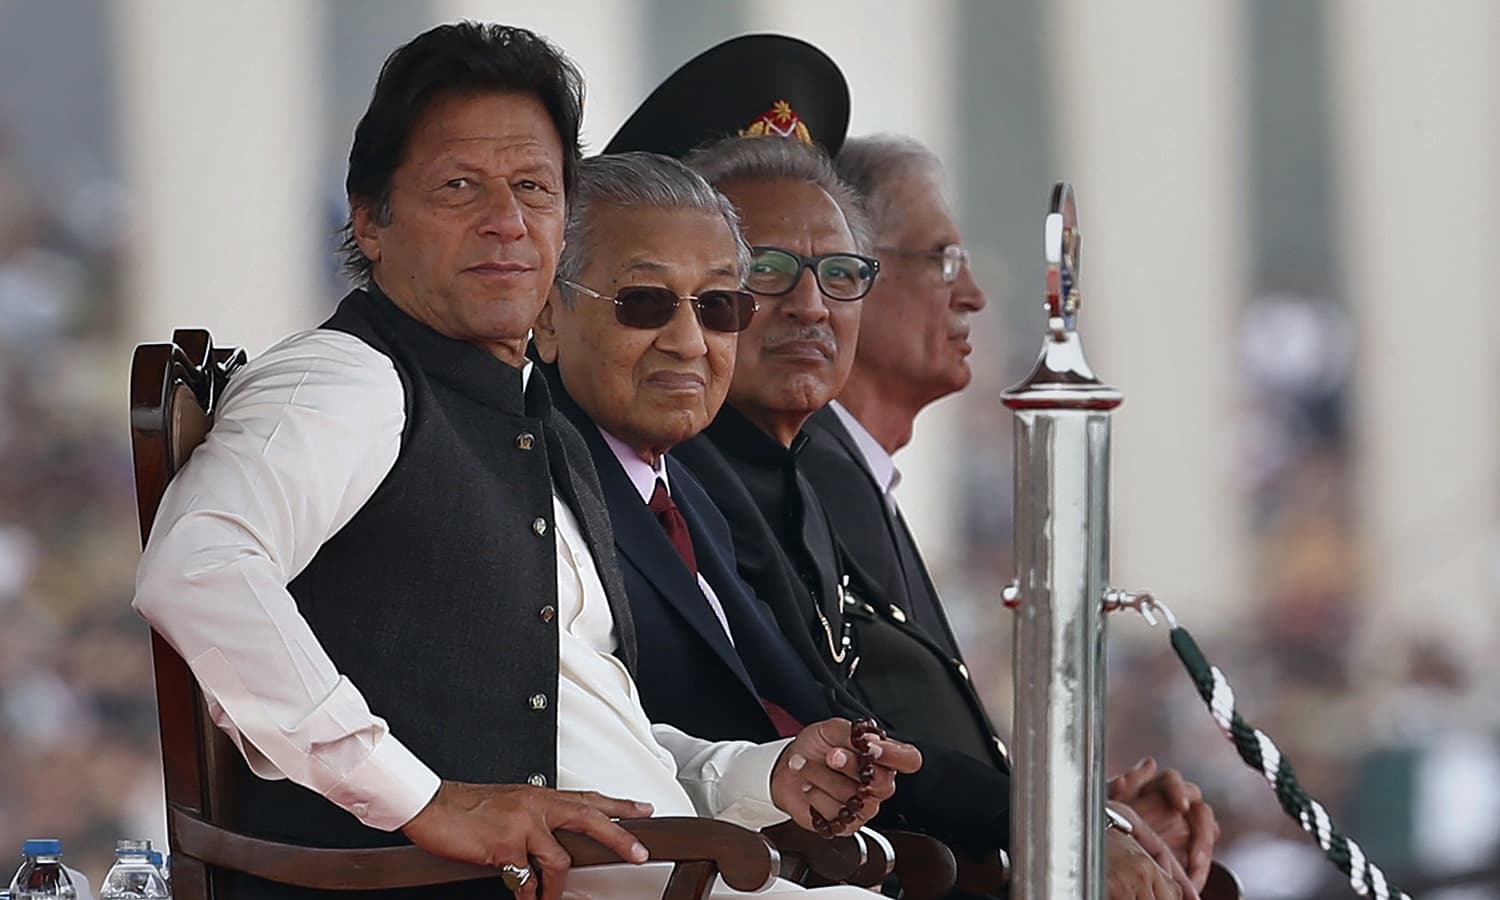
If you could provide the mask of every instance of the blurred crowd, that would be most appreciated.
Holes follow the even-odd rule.
[[[120,233],[92,227],[99,210],[21,170],[0,131],[0,620],[0,860],[15,859],[24,836],[61,836],[69,863],[96,877],[108,867],[116,838],[131,836],[165,839],[148,629],[129,607],[139,549],[121,363],[118,342]],[[96,203],[107,203],[110,191],[90,191]]]
[[[106,869],[117,837],[165,839],[148,633],[129,607],[139,543],[128,438],[120,276],[124,229],[99,228],[115,201],[114,185],[59,192],[42,175],[22,173],[0,132],[0,668],[0,860],[26,836],[59,836],[70,864],[96,877]],[[1240,328],[1244,404],[1239,465],[1254,503],[1257,570],[1268,574],[1264,611],[1251,630],[1229,634],[1212,622],[1189,623],[1212,660],[1229,674],[1249,719],[1276,737],[1298,768],[1302,780],[1392,873],[1442,874],[1495,868],[1500,840],[1500,687],[1493,672],[1432,645],[1396,648],[1407,672],[1398,685],[1361,683],[1345,653],[1360,616],[1347,409],[1354,333],[1348,313],[1331,300],[1277,292],[1248,302]],[[1161,633],[1110,644],[1110,769],[1117,772],[1148,753],[1199,782],[1218,810],[1225,858],[1241,873],[1252,897],[1337,896],[1337,877],[1216,730]],[[991,399],[1029,363],[1028,348],[976,360],[976,382],[963,396],[962,446],[991,448],[960,460],[961,567],[937,574],[995,718],[1005,722],[1010,710],[1009,621],[996,596],[1011,574],[1010,419]],[[994,348],[1016,345],[994,313],[976,343]],[[1115,632],[1144,630],[1140,623],[1122,623]]]

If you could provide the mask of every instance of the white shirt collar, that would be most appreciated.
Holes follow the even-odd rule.
[[[892,457],[858,419],[838,401],[833,401],[830,405],[834,412],[850,433],[860,451],[867,468],[886,497],[890,498],[901,481],[901,474]]]
[[[658,478],[666,485],[670,496],[670,488],[664,463],[665,455],[659,457],[654,467],[642,460],[639,454],[622,441],[600,428],[600,433],[619,461],[627,476],[640,495],[643,501],[649,504]]]

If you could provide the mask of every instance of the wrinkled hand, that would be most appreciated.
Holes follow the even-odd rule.
[[[1169,847],[1197,889],[1201,889],[1206,881],[1220,829],[1212,809],[1204,800],[1201,790],[1174,769],[1159,769],[1154,759],[1147,757],[1109,783],[1109,799],[1129,805]]]
[[[1184,900],[1185,896],[1177,883],[1153,861],[1150,855],[1132,836],[1115,829],[1107,829],[1104,836],[1106,859],[1106,895],[1109,900]]]
[[[804,829],[815,830],[813,810],[835,825],[837,835],[852,834],[878,812],[879,804],[894,794],[896,773],[914,773],[921,765],[921,752],[909,744],[888,739],[872,739],[873,772],[868,785],[861,785],[859,765],[851,738],[851,722],[836,717],[808,726],[783,750],[772,772],[770,784],[773,802]],[[852,817],[844,813],[845,803],[858,794],[863,800]]]
[[[534,876],[516,894],[517,900],[535,900],[539,889],[544,900],[561,898],[571,858],[552,833],[559,829],[586,834],[631,863],[645,862],[649,852],[630,834],[610,818],[651,816],[653,808],[648,804],[610,798],[593,792],[566,792],[524,785],[486,785],[444,781],[428,805],[401,829],[412,843],[436,856],[494,867],[508,865],[533,868]]]
[[[1170,848],[1154,830],[1128,805],[1109,801],[1107,805],[1130,822],[1133,830],[1130,836],[1140,846],[1180,889],[1183,900],[1199,900],[1199,886],[1193,883]]]

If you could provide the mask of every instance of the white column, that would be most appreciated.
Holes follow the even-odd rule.
[[[1249,209],[1244,192],[1244,37],[1239,4],[1230,0],[1180,0],[1132,5],[1093,0],[1060,0],[1050,6],[1053,72],[1059,102],[1054,121],[1062,160],[1058,175],[1074,182],[1083,233],[1081,330],[1095,372],[1126,395],[1114,419],[1112,581],[1123,588],[1147,587],[1199,630],[1227,625],[1253,593],[1245,587],[1248,515],[1244,493],[1236,481],[1231,434],[1237,404],[1235,316],[1247,292],[1246,235]]]
[[[547,37],[578,65],[585,78],[586,98],[582,129],[585,155],[599,152],[654,85],[644,84],[645,25],[640,0],[568,0],[564,2],[537,2],[533,0],[428,0],[434,24],[464,19],[525,27]]]
[[[806,40],[824,51],[837,63],[851,87],[850,135],[884,132],[911,135],[929,146],[941,159],[951,160],[957,130],[954,105],[957,49],[952,43],[957,15],[951,0],[918,3],[889,0],[828,0],[814,4],[798,0],[750,0],[748,18],[756,30],[786,34]],[[950,554],[956,544],[958,473],[951,460],[960,449],[954,442],[961,406],[956,396],[930,406],[917,420],[912,442],[895,457],[903,475],[899,502],[935,578],[940,584],[955,561]]]
[[[174,327],[206,326],[220,343],[242,345],[255,354],[289,331],[314,325],[333,301],[323,274],[332,241],[326,191],[318,189],[316,155],[321,142],[320,7],[297,0],[260,0],[252,4],[175,3],[170,0],[119,0],[108,5],[114,30],[129,215],[120,227],[129,229],[127,340],[133,343],[168,340]]]
[[[1493,40],[1500,31],[1500,7],[1487,0],[1454,0],[1433,6],[1342,1],[1330,6],[1336,143],[1345,285],[1361,338],[1355,387],[1359,470],[1355,484],[1366,565],[1360,593],[1368,599],[1365,647],[1376,661],[1424,636],[1474,654],[1493,647],[1495,636],[1497,502],[1500,498],[1500,370],[1495,363],[1500,321],[1495,299],[1496,248],[1500,243],[1500,134],[1494,112],[1500,100]]]

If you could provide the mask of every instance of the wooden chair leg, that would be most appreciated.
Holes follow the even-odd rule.
[[[713,862],[703,861],[680,862],[674,867],[661,900],[702,900],[707,897],[717,873]]]

